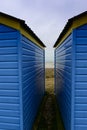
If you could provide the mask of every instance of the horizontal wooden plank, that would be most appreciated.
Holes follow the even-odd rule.
[[[1,55],[0,58],[0,62],[5,62],[3,61],[7,62],[5,61],[9,62],[13,62],[11,61],[15,62],[18,61],[18,55],[14,54],[12,55]]]
[[[0,116],[3,117],[1,116],[8,117],[18,117],[16,118],[20,117],[20,112],[18,111],[6,110],[0,110]]]
[[[76,44],[79,45],[87,45],[87,37],[82,38],[80,37],[76,39]]]
[[[87,97],[85,95],[84,97],[82,96],[77,97],[79,96],[75,97],[75,103],[78,104],[87,104]]]
[[[20,107],[20,104],[14,104],[10,103],[12,104],[4,103],[0,103],[0,110],[10,110],[17,111],[15,110],[19,111]]]
[[[76,46],[76,52],[79,53],[87,53],[87,45],[80,45]]]
[[[75,88],[78,89],[87,89],[87,82],[83,82],[79,81],[80,82],[75,82]]]
[[[87,60],[87,52],[85,53],[77,53],[76,55],[76,59],[79,60]]]
[[[79,75],[87,75],[87,68],[76,68],[76,74]]]
[[[19,80],[18,76],[0,76],[0,83],[18,83],[19,81]]]
[[[87,75],[76,75],[75,77],[75,81],[78,82],[87,82]]]
[[[20,123],[20,119],[17,117],[8,117],[0,116],[0,123],[8,123],[19,124]]]
[[[83,124],[81,125],[87,125],[87,118],[75,118],[75,122],[77,125],[81,124],[79,125]]]
[[[84,89],[80,90],[79,89],[77,90],[76,88],[75,92],[75,96],[78,97],[86,97],[87,95],[87,90],[82,90]]]
[[[85,60],[82,60],[78,59],[80,60],[76,60],[76,67],[81,68],[87,68],[87,60],[83,59]]]
[[[6,47],[2,47],[1,49],[0,47],[0,55],[5,54],[3,55],[8,54],[6,55],[11,54],[17,54],[18,52],[18,51],[17,47],[8,47],[10,48]]]
[[[15,104],[19,104],[20,102],[20,101],[19,97],[14,97],[13,95],[11,96],[12,95],[5,96],[1,95],[3,96],[0,96],[0,103],[4,103]]]
[[[17,39],[7,40],[4,39],[0,40],[0,48],[7,47],[17,47],[18,45]]]
[[[77,37],[84,37],[82,38],[86,37],[87,39],[87,30],[77,30]]]
[[[76,111],[75,113],[75,117],[79,118],[83,118],[83,119],[87,118],[87,111]]]
[[[0,69],[0,76],[17,76],[18,74],[18,69]]]
[[[15,97],[19,97],[19,91],[17,90],[0,90],[0,96],[5,96],[12,97],[10,96]]]
[[[18,33],[16,32],[10,32],[6,33],[0,33],[0,40],[4,40],[7,39],[5,40],[17,39],[18,37]]]
[[[0,90],[19,90],[19,83],[14,83],[8,82],[10,83],[5,82],[7,83],[3,82],[5,83],[0,83]]]
[[[75,125],[75,130],[87,130],[87,125]]]
[[[7,129],[12,130],[14,127],[15,130],[19,130],[20,129],[20,125],[19,124],[15,124],[14,122],[14,124],[10,123],[0,123],[0,128],[3,129]]]
[[[75,104],[75,110],[78,111],[87,111],[87,104]]]

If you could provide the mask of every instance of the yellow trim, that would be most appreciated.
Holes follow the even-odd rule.
[[[34,37],[33,39],[33,35],[32,37],[23,27],[20,27],[20,30],[21,34],[22,34],[29,39],[34,43],[42,48],[43,48],[37,41]]]
[[[12,18],[9,19],[8,17],[4,17],[0,15],[0,23],[11,27],[15,29],[20,30],[20,24],[21,23],[17,22],[17,20],[13,20]]]
[[[76,19],[75,18],[73,24],[72,28],[74,29],[82,25],[87,24],[87,14],[86,16],[82,16]]]
[[[33,37],[30,33],[29,35],[29,32],[28,32],[23,28],[18,20],[14,18],[9,18],[11,17],[7,16],[0,15],[0,23],[13,28],[19,30],[21,33],[23,35],[29,39],[34,43],[40,47],[43,48],[45,48],[41,46],[38,41],[34,38]]]
[[[62,43],[70,34],[72,32],[72,28],[69,28],[69,29],[65,35],[64,35],[62,39],[57,45],[55,48],[57,48],[61,43],[62,45]]]
[[[56,48],[61,44],[62,44],[63,41],[69,36],[73,29],[77,28],[82,25],[87,24],[87,14],[86,16],[82,16],[78,18],[74,19],[74,20],[71,26],[67,31],[59,43],[57,43],[56,47],[54,48]]]

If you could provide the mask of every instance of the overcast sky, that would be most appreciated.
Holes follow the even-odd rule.
[[[53,55],[54,51],[53,46],[57,39],[60,33],[64,27],[68,19],[74,16],[87,10],[87,0],[0,0],[0,11],[6,13],[7,13],[10,15],[12,15],[21,19],[24,19],[28,25],[36,34],[43,42],[47,47],[46,50],[46,61],[53,61]]]

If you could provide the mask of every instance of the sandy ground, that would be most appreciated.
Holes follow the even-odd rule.
[[[50,68],[47,68],[46,71],[45,75],[46,73],[46,82],[45,80],[46,84],[46,92],[47,90],[50,94],[53,93],[54,93],[54,69]]]

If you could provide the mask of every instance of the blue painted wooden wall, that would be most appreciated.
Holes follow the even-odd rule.
[[[87,25],[83,25],[83,26],[73,30],[71,34],[55,49],[55,93],[57,97],[58,102],[63,119],[64,125],[66,130],[87,130]]]
[[[16,30],[6,26],[0,24],[0,130],[31,130],[36,114],[42,98],[44,94],[44,87],[45,83],[44,68],[45,61],[44,60],[44,50],[38,46],[33,43],[23,36],[22,36],[20,32]]]
[[[45,83],[44,75],[45,77],[44,70],[44,50],[39,47],[38,46],[34,44],[26,38],[23,35],[22,38],[22,42],[21,40],[22,44],[22,71],[23,91],[22,90],[23,94],[23,112],[24,114],[23,119],[24,125],[23,129],[26,130],[30,130],[32,126],[34,120],[38,110],[38,105],[39,107],[42,98],[44,94],[44,84],[45,86],[44,81]]]
[[[7,129],[12,130],[14,128],[15,130],[19,130],[20,128],[20,106],[19,93],[20,95],[19,88],[19,80],[18,63],[18,32],[16,30],[12,29],[0,24],[0,129],[4,129],[3,130]]]
[[[56,68],[55,73],[56,71],[55,76],[55,92],[57,96],[57,99],[59,103],[60,110],[62,115],[66,130],[70,130],[71,126],[71,93],[72,89],[71,86],[72,78],[71,80],[71,75],[72,67],[71,69],[72,49],[72,35],[70,35],[57,49],[56,47],[55,54],[55,58],[56,56],[55,63],[55,68],[56,66],[55,70]]]
[[[74,122],[75,126],[75,130],[87,130],[87,25],[85,25],[76,29],[76,40],[75,55],[75,95],[74,93],[75,97],[75,102],[74,100],[75,105],[74,109],[75,113],[75,117],[74,115],[75,120]]]

